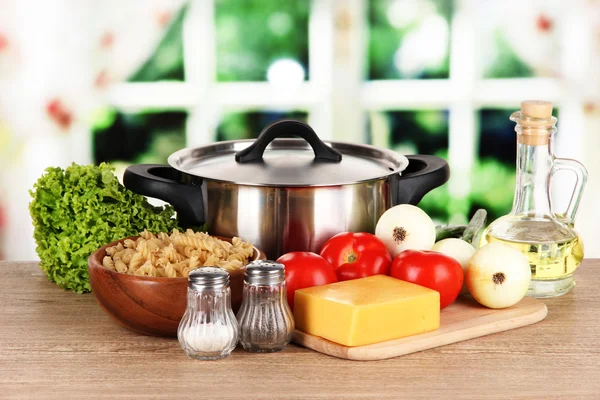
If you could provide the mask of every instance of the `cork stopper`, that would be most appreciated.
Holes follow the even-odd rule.
[[[546,145],[549,143],[551,136],[556,130],[555,125],[557,120],[552,115],[553,106],[551,102],[539,100],[528,100],[521,103],[521,110],[516,112],[511,116],[511,120],[517,122],[516,130],[518,134],[518,142],[524,144],[535,146]]]
[[[521,114],[526,117],[534,118],[539,119],[550,119],[552,116],[552,112],[553,106],[551,102],[539,100],[528,100],[521,103]]]

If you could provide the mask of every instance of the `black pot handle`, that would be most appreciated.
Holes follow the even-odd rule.
[[[430,155],[407,155],[409,162],[408,166],[398,178],[398,187],[395,191],[397,196],[396,200],[393,204],[411,204],[415,205],[419,203],[425,194],[447,182],[450,176],[450,171],[448,163],[443,159],[439,157]]]
[[[320,140],[318,136],[310,126],[300,121],[289,119],[283,119],[274,122],[265,127],[253,144],[235,154],[235,160],[240,163],[244,163],[258,161],[262,161],[263,155],[266,148],[274,139],[289,135],[293,135],[301,137],[308,142],[314,151],[315,161],[336,162],[340,162],[342,158],[342,154],[338,151],[330,147]]]
[[[138,194],[160,199],[169,203],[174,207],[177,212],[180,224],[183,228],[204,225],[205,217],[203,195],[202,187],[181,182],[181,173],[177,170],[168,165],[156,164],[139,164],[130,166],[124,171],[123,182],[125,187],[130,190]]]

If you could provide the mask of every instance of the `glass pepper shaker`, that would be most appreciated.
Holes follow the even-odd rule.
[[[215,267],[201,267],[190,272],[188,280],[187,308],[178,328],[178,339],[181,346],[189,357],[202,360],[217,360],[228,356],[236,346],[238,339],[238,325],[231,307],[231,293],[229,285],[229,273],[223,269]]]
[[[281,350],[291,341],[294,329],[294,319],[287,301],[286,293],[285,270],[284,265],[270,261],[256,261],[246,266],[245,279],[243,294],[243,301],[237,316],[240,329],[240,342],[245,349],[252,352],[273,352]]]

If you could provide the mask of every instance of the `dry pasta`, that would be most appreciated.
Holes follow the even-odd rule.
[[[144,230],[136,240],[127,239],[123,242],[106,249],[106,255],[102,261],[103,266],[108,269],[129,275],[173,278],[178,277],[188,277],[190,271],[201,266],[216,266],[231,271],[241,268],[248,263],[253,254],[253,246],[237,237],[233,238],[231,243],[213,237],[203,232],[195,232],[189,229],[185,233],[175,230],[170,234],[163,232],[157,234]]]

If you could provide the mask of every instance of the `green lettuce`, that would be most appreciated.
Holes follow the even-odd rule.
[[[110,165],[103,163],[98,166],[73,164],[64,170],[57,167],[47,168],[45,174],[38,180],[30,194],[32,198],[29,208],[34,227],[34,237],[37,245],[36,250],[40,260],[40,266],[50,280],[65,289],[82,293],[91,291],[87,267],[87,260],[90,254],[107,243],[126,237],[136,235],[145,229],[154,232],[169,232],[177,226],[172,207],[155,207],[148,203],[144,197],[128,190],[120,184]]]

